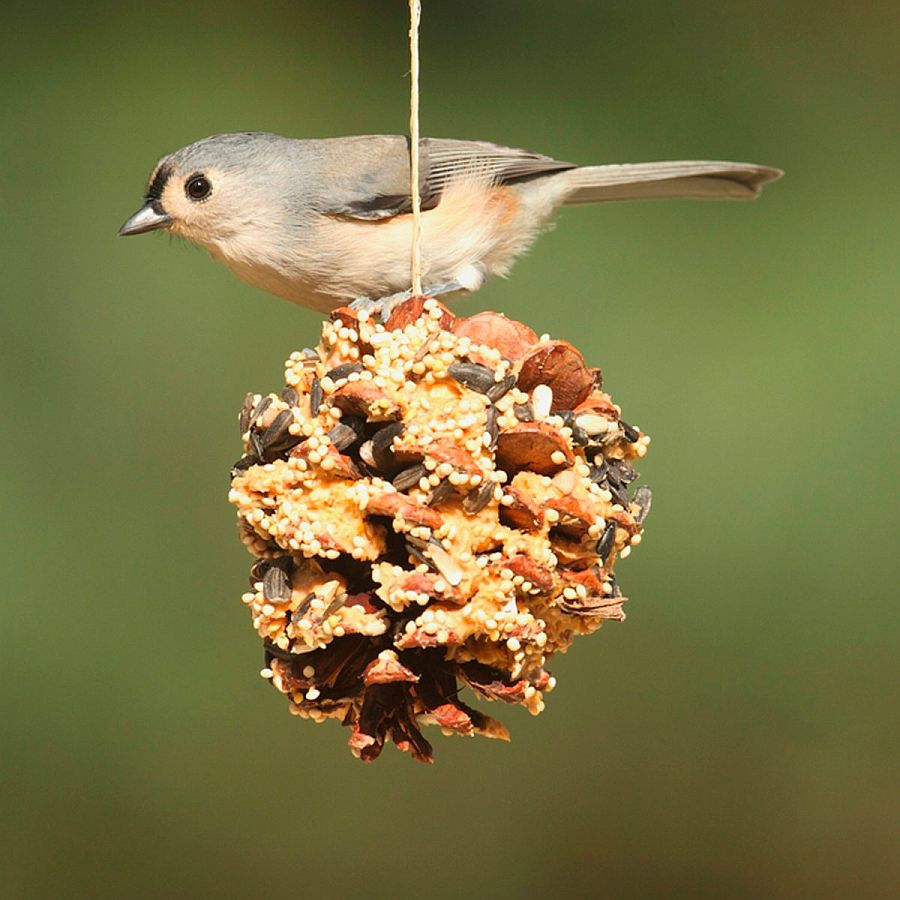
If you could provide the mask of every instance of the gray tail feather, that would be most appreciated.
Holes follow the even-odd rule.
[[[783,173],[777,169],[745,163],[706,161],[679,161],[581,167],[555,177],[567,179],[571,188],[564,201],[567,205],[586,203],[637,199],[678,198],[752,199],[758,195],[763,185],[780,177]]]

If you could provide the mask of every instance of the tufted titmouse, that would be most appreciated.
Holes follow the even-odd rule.
[[[150,178],[143,206],[120,227],[120,236],[162,229],[203,246],[242,279],[284,299],[325,312],[359,297],[381,298],[409,288],[412,232],[408,139],[400,136],[366,136],[305,140],[252,132],[210,136],[160,159]],[[485,142],[426,138],[420,141],[420,169],[422,282],[427,294],[478,290],[488,275],[507,273],[515,258],[529,247],[558,206],[604,201],[672,197],[753,199],[765,183],[781,176],[780,170],[746,163],[690,161],[582,167],[533,153]]]

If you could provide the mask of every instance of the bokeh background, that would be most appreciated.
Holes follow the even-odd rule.
[[[407,116],[406,4],[400,1],[125,3],[8,4],[0,44],[0,192],[3,570],[0,705],[0,895],[11,898],[104,897],[885,897],[897,894],[897,486],[898,98],[897,4],[874,2],[587,2],[424,0],[422,133],[496,140],[587,163],[690,157],[748,159],[788,171],[756,204],[671,202],[568,209],[507,282],[492,283],[463,308],[498,308],[582,347],[630,418],[655,437],[641,474],[656,490],[644,544],[620,567],[630,618],[578,643],[553,667],[560,683],[541,718],[491,706],[512,728],[513,744],[435,736],[437,765],[423,768],[390,748],[368,768],[350,757],[343,729],[298,721],[258,674],[262,655],[241,600],[248,564],[226,497],[228,467],[239,453],[235,413],[246,391],[279,388],[285,356],[317,339],[318,317],[249,288],[197,250],[161,237],[116,238],[158,156],[211,132],[259,129],[299,136],[405,131]]]

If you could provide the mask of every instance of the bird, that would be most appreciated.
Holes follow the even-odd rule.
[[[371,135],[297,140],[265,132],[239,132],[208,136],[161,158],[149,176],[142,206],[118,230],[122,237],[162,230],[201,246],[243,280],[278,297],[324,313],[355,302],[387,310],[397,299],[410,296],[413,215],[410,167],[411,141],[403,135]],[[476,292],[490,275],[506,276],[516,258],[530,247],[561,206],[636,199],[673,198],[754,199],[765,184],[782,176],[780,169],[742,162],[678,161],[581,166],[536,153],[483,141],[424,137],[418,141],[422,294],[437,296]]]

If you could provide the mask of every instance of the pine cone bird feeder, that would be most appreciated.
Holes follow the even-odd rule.
[[[432,761],[432,747],[420,732],[423,724],[437,724],[446,733],[508,738],[506,728],[459,698],[464,685],[486,698],[521,704],[537,715],[555,682],[546,668],[554,653],[566,650],[575,636],[595,631],[605,620],[625,618],[613,567],[639,542],[650,503],[650,489],[628,487],[636,476],[631,463],[645,454],[650,438],[626,423],[602,386],[599,370],[589,368],[572,344],[538,337],[527,326],[492,312],[458,319],[437,301],[414,298],[397,308],[383,326],[362,312],[339,308],[324,325],[318,348],[291,354],[281,394],[248,395],[239,417],[245,453],[233,468],[230,500],[237,508],[242,540],[255,558],[245,599],[266,651],[264,674],[290,700],[292,713],[318,721],[334,717],[351,728],[350,747],[362,760],[375,760],[388,738],[421,761]]]

